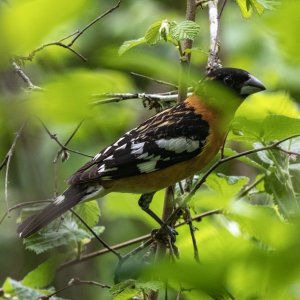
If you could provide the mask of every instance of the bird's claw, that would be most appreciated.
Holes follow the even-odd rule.
[[[167,245],[168,239],[169,237],[171,242],[173,245],[176,241],[176,235],[178,235],[178,233],[175,229],[168,225],[163,225],[161,228],[152,230],[151,237],[152,235],[153,239],[164,241],[165,241]]]

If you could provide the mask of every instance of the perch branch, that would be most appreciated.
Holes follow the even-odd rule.
[[[58,270],[60,270],[64,268],[93,258],[111,252],[107,249],[103,249],[83,255],[78,259],[71,260],[61,265]],[[151,239],[151,234],[147,234],[142,236],[141,236],[122,243],[117,244],[113,246],[111,246],[112,249],[116,250],[124,248],[132,245],[138,243]],[[193,221],[200,221],[204,218],[215,214],[219,214],[223,211],[216,209],[214,210],[208,211],[197,215],[192,218]],[[186,221],[179,223],[175,225],[176,228],[180,227],[186,224]]]

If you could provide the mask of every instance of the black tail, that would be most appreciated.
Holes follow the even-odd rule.
[[[52,221],[58,217],[77,204],[82,199],[85,194],[85,190],[79,185],[73,185],[68,188],[64,193],[56,198],[54,202],[50,204],[43,209],[37,214],[30,217],[18,226],[17,232],[21,238],[25,238],[33,234],[50,223]]]

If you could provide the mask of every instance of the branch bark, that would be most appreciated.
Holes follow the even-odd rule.
[[[218,4],[218,0],[212,0],[208,2],[209,13],[210,33],[210,47],[208,60],[207,67],[207,71],[209,72],[215,69],[222,67],[221,60],[220,62],[219,55],[219,23]]]

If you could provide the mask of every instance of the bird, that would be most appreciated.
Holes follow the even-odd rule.
[[[75,172],[67,181],[69,187],[50,204],[34,215],[22,222],[18,227],[17,231],[21,238],[27,238],[47,225],[77,204],[89,200],[102,197],[112,192],[121,192],[141,194],[138,203],[140,207],[160,224],[164,224],[161,220],[150,208],[150,204],[155,192],[172,185],[200,171],[213,160],[223,144],[235,113],[242,102],[250,95],[266,89],[263,83],[248,72],[242,69],[225,67],[213,70],[208,73],[195,90],[192,95],[187,97],[185,101],[164,110],[151,117],[138,126],[127,132],[116,141],[99,152],[94,157]]]

